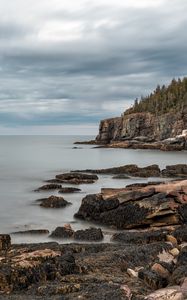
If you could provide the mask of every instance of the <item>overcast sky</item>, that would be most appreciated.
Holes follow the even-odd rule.
[[[0,134],[95,134],[97,131],[99,119],[120,115],[133,102],[135,98],[148,93],[158,84],[167,83],[174,77],[187,76],[187,0],[96,0],[92,1],[78,0],[0,0]]]

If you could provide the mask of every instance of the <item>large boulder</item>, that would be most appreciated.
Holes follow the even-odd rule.
[[[81,230],[77,230],[74,234],[74,238],[75,240],[86,241],[99,241],[103,240],[104,237],[101,229],[99,228],[88,228],[90,229]]]

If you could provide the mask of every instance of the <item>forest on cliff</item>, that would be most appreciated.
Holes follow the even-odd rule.
[[[133,106],[125,111],[124,114],[127,115],[133,113],[145,112],[149,112],[155,115],[160,115],[171,112],[182,113],[186,112],[187,104],[187,77],[186,77],[182,79],[179,78],[178,80],[174,79],[171,82],[168,86],[163,85],[163,86],[158,85],[154,92],[149,95],[146,97],[141,97],[141,99],[136,99]]]

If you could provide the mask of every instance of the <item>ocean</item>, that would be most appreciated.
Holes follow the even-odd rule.
[[[87,194],[99,192],[101,187],[123,187],[130,183],[139,182],[144,182],[153,179],[131,179],[117,180],[108,175],[99,176],[98,182],[88,185],[80,185],[81,191],[80,193],[64,195],[64,198],[73,204],[61,209],[45,209],[40,207],[36,202],[37,199],[47,197],[51,195],[58,195],[58,192],[34,192],[35,189],[44,184],[44,180],[50,179],[54,178],[56,174],[78,169],[93,168],[105,168],[129,164],[136,164],[142,167],[157,163],[162,169],[167,165],[182,163],[187,163],[187,152],[164,152],[152,150],[110,149],[98,148],[96,149],[91,145],[74,145],[74,141],[80,141],[93,139],[93,136],[0,136],[0,233],[9,233],[22,230],[35,229],[46,229],[53,230],[58,226],[62,226],[67,223],[70,223],[74,229],[86,228],[93,225],[83,221],[75,220],[73,216],[80,206],[82,198]],[[13,242],[20,243],[51,241],[47,236],[12,235]],[[79,149],[72,149],[76,146]]]

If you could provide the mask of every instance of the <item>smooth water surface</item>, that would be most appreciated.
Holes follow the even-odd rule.
[[[100,176],[97,183],[89,185],[80,185],[82,193],[64,195],[64,198],[73,203],[64,209],[48,209],[40,208],[35,201],[36,199],[59,194],[56,192],[44,192],[36,193],[33,190],[44,184],[43,180],[54,178],[56,174],[76,169],[95,168],[105,168],[129,164],[136,164],[140,166],[147,166],[153,164],[158,164],[162,169],[167,165],[182,163],[187,163],[187,152],[165,152],[150,150],[110,149],[99,148],[95,149],[90,145],[78,145],[78,149],[73,149],[73,142],[83,140],[88,140],[94,138],[83,136],[0,136],[0,233],[8,233],[21,230],[45,228],[51,230],[66,223],[71,223],[74,229],[89,227],[88,223],[75,220],[73,216],[80,206],[81,200],[86,194],[91,193],[99,192],[101,187],[122,187],[135,181],[141,182],[146,181],[141,179],[115,180],[109,175]],[[28,242],[49,240],[47,236],[41,237],[13,235],[12,237],[14,242]]]

